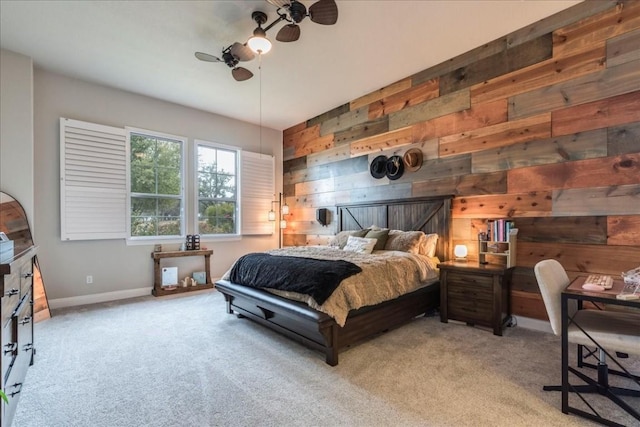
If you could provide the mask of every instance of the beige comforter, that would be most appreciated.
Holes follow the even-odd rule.
[[[291,299],[304,302],[310,306],[333,317],[340,326],[344,326],[349,311],[396,298],[401,295],[411,292],[437,279],[439,274],[437,267],[438,259],[399,251],[376,251],[372,254],[362,254],[344,251],[336,248],[326,247],[303,246],[305,247],[290,247],[268,251],[274,255],[285,255],[330,260],[345,260],[353,263],[361,267],[363,271],[342,281],[340,285],[322,305],[318,305],[311,296],[296,293],[269,289],[272,293]],[[229,271],[222,278],[228,280]]]

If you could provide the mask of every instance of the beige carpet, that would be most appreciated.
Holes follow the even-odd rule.
[[[251,322],[225,313],[223,297],[214,290],[173,297],[149,297],[53,312],[51,319],[35,324],[37,358],[27,374],[13,427],[58,426],[457,426],[594,426],[585,419],[560,413],[560,393],[541,391],[542,385],[560,382],[560,343],[555,336],[518,327],[506,329],[504,337],[496,337],[486,330],[453,323],[443,324],[436,318],[418,318],[409,324],[342,352],[338,367],[326,366],[323,356]],[[599,406],[626,425],[639,425],[635,420],[600,399]],[[640,398],[628,399],[629,403],[640,407]]]

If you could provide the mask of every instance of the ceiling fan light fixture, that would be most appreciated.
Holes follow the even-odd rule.
[[[262,28],[256,28],[253,35],[247,42],[248,47],[254,52],[260,54],[265,54],[269,52],[272,48],[272,44],[266,36],[266,34]]]

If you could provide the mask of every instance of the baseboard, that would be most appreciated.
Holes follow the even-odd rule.
[[[537,319],[530,318],[522,316],[512,316],[515,320],[515,325],[521,327],[528,329],[549,333],[554,333],[549,322]]]
[[[49,300],[49,305],[50,309],[54,309],[77,306],[112,301],[143,296],[147,296],[151,295],[152,287],[144,287],[135,289],[94,294],[73,297],[54,299]]]

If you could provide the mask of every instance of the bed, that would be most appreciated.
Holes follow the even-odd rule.
[[[216,289],[225,297],[227,313],[250,319],[324,354],[326,363],[332,366],[337,365],[339,351],[357,342],[401,325],[418,316],[437,308],[439,304],[439,281],[431,279],[416,289],[389,300],[348,311],[344,319],[337,320],[327,313],[300,300],[285,298],[289,294],[236,284],[229,280],[216,281]],[[449,248],[449,234],[451,215],[451,196],[442,197],[420,198],[338,205],[336,209],[337,231],[368,229],[372,224],[385,229],[413,231],[421,231],[426,235],[438,234],[435,255],[439,260],[448,260]]]

